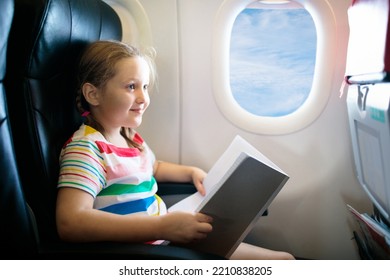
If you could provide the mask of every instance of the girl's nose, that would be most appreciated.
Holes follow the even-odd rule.
[[[147,90],[142,88],[142,89],[139,90],[136,98],[136,102],[140,104],[144,103],[146,99],[147,94]]]

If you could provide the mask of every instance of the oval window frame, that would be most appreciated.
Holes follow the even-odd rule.
[[[225,0],[220,7],[215,18],[213,34],[212,65],[212,70],[213,92],[217,105],[225,117],[231,122],[240,128],[253,133],[272,135],[288,134],[303,129],[312,123],[322,113],[328,102],[331,93],[336,52],[336,25],[333,12],[328,2],[324,1],[292,0],[290,4],[277,4],[282,5],[299,4],[310,13],[313,19],[317,33],[317,40],[316,63],[314,69],[314,76],[311,90],[306,100],[297,110],[292,113],[287,115],[274,117],[264,116],[258,116],[247,111],[240,106],[234,98],[230,86],[230,38],[234,22],[237,17],[242,10],[251,5],[255,5],[259,1],[247,0]]]

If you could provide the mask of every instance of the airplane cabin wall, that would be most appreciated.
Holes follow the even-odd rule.
[[[269,216],[261,217],[257,225],[246,239],[247,242],[273,249],[288,251],[299,257],[311,259],[359,259],[359,253],[352,234],[354,225],[346,207],[347,202],[361,211],[370,211],[371,204],[359,185],[355,175],[348,123],[345,94],[340,99],[339,92],[343,79],[348,36],[347,10],[352,0],[329,0],[335,17],[337,28],[336,54],[334,58],[336,62],[330,96],[327,106],[315,122],[299,131],[283,135],[265,135],[252,133],[241,129],[228,121],[220,111],[213,96],[212,81],[212,50],[213,24],[217,11],[224,0],[138,0],[149,20],[153,47],[158,51],[156,61],[159,75],[158,90],[151,93],[151,105],[145,114],[143,124],[138,130],[154,151],[158,159],[198,166],[208,170],[228,145],[236,134],[240,134],[289,174],[290,179],[269,208]]]

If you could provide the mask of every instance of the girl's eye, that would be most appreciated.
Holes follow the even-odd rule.
[[[135,90],[135,84],[132,84],[128,85],[128,88],[132,90]]]
[[[148,89],[149,85],[147,84],[143,86],[143,89],[146,90]]]

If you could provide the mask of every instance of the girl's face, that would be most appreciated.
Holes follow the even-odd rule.
[[[116,65],[116,75],[108,81],[105,87],[98,90],[97,99],[98,97],[98,106],[95,107],[94,115],[103,126],[107,132],[123,127],[137,128],[141,123],[143,114],[150,102],[148,91],[150,69],[147,63],[143,58],[137,57],[121,59]]]

